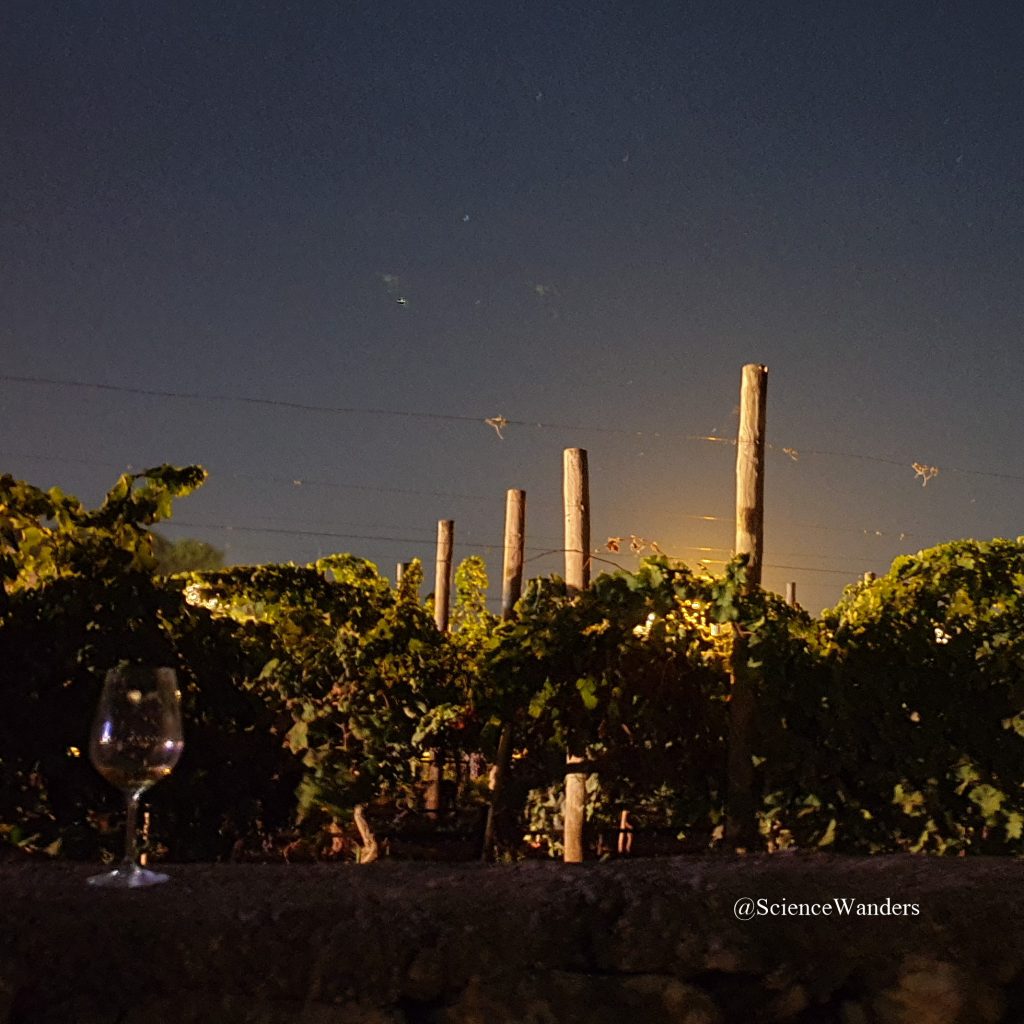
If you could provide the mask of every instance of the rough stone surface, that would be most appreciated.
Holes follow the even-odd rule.
[[[770,1024],[990,1024],[1024,1022],[1024,864],[1015,859],[795,856],[678,858],[567,866],[541,863],[499,866],[383,862],[371,865],[171,865],[171,884],[123,893],[86,886],[89,866],[35,862],[0,864],[0,1021],[12,1024],[566,1024]],[[815,904],[843,898],[866,904],[917,903],[917,916],[838,914],[734,917],[733,906],[741,896],[784,904]]]

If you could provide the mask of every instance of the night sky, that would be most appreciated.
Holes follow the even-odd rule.
[[[569,3],[257,2],[9,2],[0,13],[0,469],[96,503],[126,466],[202,462],[212,479],[179,507],[166,535],[207,538],[236,562],[298,560],[345,549],[372,559],[390,576],[396,561],[421,555],[431,569],[437,518],[456,519],[457,557],[480,551],[497,577],[506,487],[527,488],[530,574],[558,571],[561,542],[561,449],[589,449],[595,547],[611,536],[639,535],[686,559],[727,559],[731,543],[735,446],[698,437],[735,438],[741,364],[769,365],[765,585],[797,581],[800,601],[816,612],[865,570],[884,571],[893,557],[948,539],[1024,534],[1021,406],[1024,304],[1024,4],[1008,2]],[[14,376],[221,397],[209,400],[27,382]],[[911,465],[939,467],[926,487]],[[513,422],[500,433],[483,421],[498,415]]]

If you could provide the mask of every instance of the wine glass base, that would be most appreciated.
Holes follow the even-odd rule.
[[[139,888],[163,883],[171,880],[169,875],[142,868],[137,866],[128,868],[122,866],[114,870],[89,877],[87,880],[88,884],[100,887],[119,888]]]

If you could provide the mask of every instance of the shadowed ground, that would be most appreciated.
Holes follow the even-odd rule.
[[[417,1024],[575,1024],[713,1024],[720,1021],[952,1024],[1024,1020],[1024,865],[1013,859],[896,857],[858,858],[798,854],[763,857],[670,858],[564,867],[553,863],[493,866],[384,862],[372,865],[171,865],[172,884],[133,892],[98,891],[84,884],[96,867],[32,862],[0,864],[0,1020],[16,1024],[201,1024]],[[734,903],[744,896],[774,903],[832,903],[831,915],[735,918]],[[917,916],[858,915],[856,904],[918,904]],[[851,900],[849,914],[840,914],[836,900]]]

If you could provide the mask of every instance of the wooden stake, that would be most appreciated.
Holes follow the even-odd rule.
[[[486,821],[481,860],[488,860],[492,857],[497,833],[498,823],[504,811],[504,793],[512,755],[512,728],[510,723],[505,723],[501,731],[490,781],[491,792]]]
[[[502,618],[507,619],[511,617],[514,605],[521,596],[524,554],[526,491],[517,489],[509,489],[507,493],[504,541],[504,554],[502,600]]]
[[[449,627],[450,598],[454,528],[454,521],[441,519],[438,523],[434,596],[435,606],[435,622],[440,632],[447,632]],[[441,794],[444,769],[444,751],[434,748],[432,762],[429,769],[427,787],[425,797],[425,811],[435,819],[441,810]]]
[[[767,367],[759,364],[748,364],[743,367],[740,400],[740,421],[737,442],[736,481],[736,514],[735,547],[736,554],[748,554],[747,581],[752,586],[760,586],[763,557],[764,491],[764,460],[767,384]]]
[[[742,371],[736,469],[736,554],[749,554],[745,586],[752,588],[760,585],[763,559],[764,487],[764,458],[767,386],[767,368],[759,364],[746,364]],[[753,751],[756,720],[756,681],[748,664],[748,645],[740,630],[734,626],[734,634],[729,711],[729,742],[727,758],[726,834],[730,845],[749,849],[758,841]]]
[[[590,581],[590,530],[589,477],[586,449],[571,448],[564,451],[563,470],[563,489],[565,524],[565,581],[570,593],[585,590]],[[582,771],[574,770],[574,766],[585,759],[571,737],[566,757],[567,765],[564,808],[563,859],[565,863],[581,863],[584,858],[584,836],[586,785],[587,777]]]
[[[785,599],[788,606],[797,607],[796,590],[796,581],[789,581],[786,586],[786,595]]]
[[[590,580],[590,528],[589,479],[587,453],[585,449],[571,448],[564,451],[563,472],[563,490],[565,521],[565,581],[571,591],[586,590]]]
[[[435,572],[435,620],[438,630],[447,633],[449,624],[450,598],[452,571],[454,524],[453,520],[439,520],[438,525]]]
[[[502,600],[502,618],[506,620],[512,617],[515,604],[521,597],[525,542],[526,491],[510,488],[507,492],[504,537],[504,554]],[[498,822],[503,812],[504,792],[511,761],[513,736],[511,722],[505,722],[501,731],[490,783],[491,797],[486,822],[481,859],[489,860],[493,852]]]

